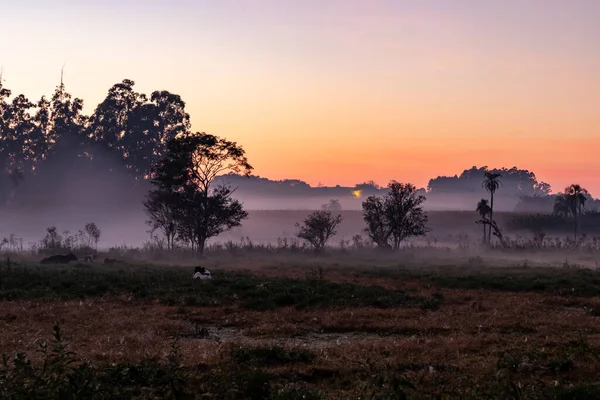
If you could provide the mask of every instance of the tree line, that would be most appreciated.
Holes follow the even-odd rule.
[[[0,202],[6,202],[13,198],[19,187],[25,180],[40,177],[45,180],[55,164],[78,171],[103,170],[108,173],[116,169],[129,175],[135,183],[148,179],[152,166],[165,153],[167,140],[190,130],[190,117],[186,110],[186,104],[179,95],[163,90],[157,90],[148,95],[137,91],[133,80],[126,79],[113,85],[90,116],[83,113],[83,100],[69,94],[62,80],[50,97],[43,96],[34,102],[22,94],[14,95],[0,80]],[[353,191],[360,191],[364,196],[385,194],[388,189],[372,181],[363,182],[351,187],[312,187],[302,180],[290,179],[275,181],[254,176],[249,181],[242,175],[232,173],[218,179],[232,181],[240,192],[280,196],[350,196]],[[489,170],[503,175],[504,187],[502,194],[523,199],[522,208],[548,197],[552,187],[544,182],[539,182],[533,172],[513,167]],[[430,197],[442,196],[449,193],[478,193],[481,189],[479,178],[489,169],[485,166],[468,168],[459,175],[438,177],[430,180],[426,188],[420,189]]]
[[[97,161],[108,154],[136,181],[148,181],[153,186],[142,203],[152,230],[162,232],[171,250],[177,242],[187,244],[201,254],[208,239],[237,226],[248,216],[242,205],[233,195],[236,189],[219,178],[226,176],[249,177],[253,170],[241,145],[223,138],[202,132],[191,132],[190,117],[180,96],[166,91],[154,91],[150,96],[134,91],[134,82],[126,79],[112,86],[107,95],[90,116],[82,114],[83,101],[67,92],[62,80],[49,100],[45,97],[34,103],[23,95],[14,95],[0,83],[0,169],[3,173],[0,182],[0,194],[10,200],[23,180],[40,174],[55,161],[77,170],[112,169],[115,164]],[[484,232],[484,242],[491,244],[492,235],[502,240],[501,232],[493,218],[495,193],[502,186],[517,190],[524,196],[548,196],[550,185],[536,180],[534,173],[515,168],[495,170],[474,167],[459,176],[437,178],[430,181],[427,192],[409,183],[390,182],[385,189],[370,180],[354,188],[368,194],[362,205],[367,234],[380,248],[397,249],[405,239],[427,233],[427,216],[422,207],[427,195],[444,192],[454,185],[466,191],[474,191],[474,182],[490,193],[490,203],[483,199],[476,207]],[[342,220],[335,210],[327,209],[312,213],[298,228],[298,236],[308,241],[318,250],[323,248]],[[578,233],[584,204],[592,196],[578,185],[571,185],[555,198],[554,213],[574,220],[574,236]],[[288,181],[290,187],[305,188],[303,181]]]
[[[43,96],[39,101],[31,101],[23,94],[12,96],[12,92],[0,83],[0,195],[4,201],[10,200],[24,180],[42,175],[56,163],[70,169],[82,171],[97,169],[114,170],[114,160],[120,167],[118,172],[125,171],[135,182],[149,177],[152,166],[163,154],[168,140],[190,129],[189,115],[185,110],[185,103],[178,95],[165,91],[155,91],[149,96],[134,90],[134,81],[126,79],[112,86],[106,97],[89,116],[83,114],[83,100],[72,96],[66,89],[62,80],[50,98]],[[105,164],[100,161],[108,158],[112,161]]]
[[[586,203],[591,197],[587,189],[578,184],[571,184],[561,192],[553,196],[554,201],[552,217],[558,217],[558,219],[551,219],[550,222],[562,222],[566,220],[572,222],[574,242],[576,242],[581,229],[581,221]],[[491,244],[492,236],[496,236],[503,244],[504,239],[500,229],[493,217],[494,207],[494,196],[496,192],[502,185],[502,174],[490,170],[484,172],[484,178],[481,185],[486,191],[490,193],[490,200],[482,199],[477,203],[475,210],[482,218],[475,223],[483,225],[483,243]],[[539,222],[540,218],[544,223],[548,221],[547,215],[542,214],[538,214],[524,218],[520,218],[521,226],[519,227],[533,228],[538,231],[538,235],[546,235],[541,231]],[[596,210],[590,210],[591,214],[596,214]]]

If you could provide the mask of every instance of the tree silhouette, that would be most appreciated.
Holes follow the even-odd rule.
[[[571,212],[571,207],[567,198],[563,193],[559,193],[555,199],[553,210],[553,214],[565,218],[570,218],[573,216]]]
[[[165,154],[152,171],[152,182],[159,191],[168,195],[161,198],[174,208],[178,227],[178,234],[181,239],[190,242],[199,253],[203,254],[206,242],[210,238],[241,224],[241,220],[247,218],[247,214],[243,209],[241,203],[231,197],[235,190],[226,185],[213,186],[214,178],[223,172],[228,171],[249,175],[253,168],[247,161],[243,148],[234,142],[204,133],[181,135],[168,140]],[[150,193],[150,197],[161,199],[155,191]],[[146,210],[150,214],[149,204],[145,204]]]
[[[476,208],[476,212],[480,214],[483,227],[483,243],[487,243],[486,234],[486,218],[491,212],[491,208],[488,203],[488,200],[484,199],[481,199],[478,203]]]
[[[170,251],[174,249],[174,240],[177,233],[177,209],[178,195],[160,189],[150,191],[147,195],[146,199],[143,203],[144,209],[149,218],[146,222],[151,228],[151,233],[158,229],[162,232],[166,239],[167,243],[167,247]]]
[[[557,203],[555,203],[555,208],[562,212],[567,209],[573,218],[574,228],[574,239],[577,240],[577,236],[580,229],[579,223],[587,197],[589,194],[587,190],[578,184],[571,184],[570,186],[566,187],[563,193],[557,197]]]
[[[93,247],[97,249],[97,246],[101,235],[101,231],[97,226],[95,223],[91,222],[92,223],[87,223],[84,228],[86,233],[88,237],[88,245],[89,247]]]
[[[363,217],[367,225],[365,231],[373,241],[381,248],[388,248],[399,249],[401,242],[409,237],[425,235],[427,231],[426,224],[428,219],[421,205],[426,200],[425,196],[418,194],[417,188],[409,183],[405,184],[392,181],[388,186],[388,192],[385,197],[369,196],[363,203]]]
[[[546,196],[551,192],[551,188],[549,184],[545,182],[539,182],[533,172],[515,167],[510,168],[490,169],[486,166],[477,168],[479,167],[474,167],[464,170],[460,175],[448,176],[439,176],[429,181],[428,186],[428,190],[432,193],[477,193],[481,188],[481,176],[487,172],[500,174],[503,179],[504,192],[513,197],[532,196]]]
[[[491,233],[493,223],[494,225],[493,215],[494,199],[494,195],[496,191],[501,185],[500,179],[502,175],[500,173],[496,173],[488,171],[486,171],[484,175],[484,180],[482,183],[483,188],[490,193],[490,209],[489,213],[490,217],[490,221],[488,233],[488,243],[491,243]]]
[[[63,158],[70,157],[72,161],[76,161],[79,157],[84,155],[84,146],[88,144],[88,139],[85,134],[85,125],[88,119],[82,114],[83,104],[83,100],[77,98],[73,98],[71,94],[66,91],[64,83],[62,82],[56,89],[49,104],[50,120],[50,130],[47,135],[51,144],[51,155]]]
[[[98,106],[90,119],[89,135],[98,143],[104,147],[116,151],[136,178],[148,178],[152,165],[160,159],[166,150],[166,143],[171,139],[186,132],[190,128],[189,116],[185,111],[185,104],[180,96],[171,93],[167,91],[156,91],[151,94],[150,99],[145,95],[137,92],[133,89],[134,81],[126,79],[119,83],[114,85],[109,91],[106,98]]]
[[[330,199],[330,200],[327,204],[323,204],[322,206],[322,210],[334,212],[339,212],[343,209],[338,199]]]
[[[302,224],[296,223],[296,227],[299,229],[296,236],[309,242],[314,247],[317,252],[321,251],[332,236],[336,234],[336,229],[342,220],[342,216],[338,214],[335,217],[330,210],[320,210],[309,214]]]

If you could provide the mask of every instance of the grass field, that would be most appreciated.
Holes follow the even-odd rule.
[[[192,281],[190,267],[149,264],[41,266],[31,263],[4,262],[0,268],[0,353],[7,355],[0,371],[0,398],[82,398],[279,399],[483,399],[596,399],[600,394],[600,271],[567,265],[550,267],[494,259],[491,255],[465,258],[405,257],[400,254],[380,258],[370,254],[329,256],[240,254],[206,261],[215,278],[210,281]],[[45,353],[38,350],[47,342]]]

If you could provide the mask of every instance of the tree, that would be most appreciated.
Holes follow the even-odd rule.
[[[21,182],[25,179],[24,173],[35,169],[34,163],[38,155],[36,129],[31,110],[34,105],[23,95],[15,96],[11,102],[6,101],[11,94],[8,89],[4,89],[0,82],[0,175],[0,180],[6,181],[6,177],[10,183],[10,191],[6,182],[3,194],[8,202],[13,198]]]
[[[503,178],[503,187],[505,188],[507,195],[516,197],[529,196],[546,196],[551,192],[551,188],[548,183],[539,181],[533,172],[515,167],[510,168],[490,169],[486,166],[480,167],[475,166],[470,169],[464,170],[460,175],[448,176],[439,176],[429,181],[428,186],[428,190],[433,193],[477,193],[481,188],[481,175],[487,172],[501,174]]]
[[[572,218],[571,209],[567,197],[563,193],[559,193],[555,198],[553,210],[553,214],[560,217],[565,218]]]
[[[490,200],[490,209],[489,213],[490,217],[490,221],[488,233],[488,242],[491,243],[491,236],[492,226],[494,222],[493,218],[494,196],[495,192],[501,185],[501,181],[499,180],[502,175],[494,172],[486,171],[484,175],[484,181],[482,182],[482,186],[486,191],[490,192],[491,199]]]
[[[191,191],[180,197],[182,201],[181,205],[180,220],[180,227],[179,232],[181,237],[192,243],[197,252],[201,255],[203,254],[207,240],[235,227],[241,226],[241,221],[248,217],[248,213],[244,211],[241,203],[237,200],[231,197],[234,191],[229,186],[219,186],[210,190],[209,195],[205,196],[201,191]]]
[[[564,192],[557,197],[555,204],[555,214],[564,215],[570,214],[573,218],[574,226],[574,239],[577,240],[577,235],[580,228],[579,225],[580,218],[583,212],[583,208],[587,200],[587,196],[589,196],[589,192],[578,184],[572,184],[565,188]]]
[[[87,223],[84,228],[86,233],[88,237],[88,246],[91,247],[95,247],[97,250],[97,245],[99,241],[101,235],[101,231],[97,226],[95,223],[91,222],[92,223]]]
[[[483,227],[483,243],[487,243],[486,234],[486,217],[490,214],[491,210],[491,208],[488,203],[488,200],[484,199],[482,199],[478,202],[477,206],[476,211],[480,214]]]
[[[330,210],[320,210],[312,213],[304,219],[303,224],[296,223],[296,227],[300,230],[296,234],[296,236],[309,242],[314,247],[317,252],[321,251],[325,246],[327,242],[332,236],[336,234],[336,229],[342,220],[342,216],[338,214],[335,217]]]
[[[205,133],[187,134],[170,139],[167,143],[165,154],[152,170],[152,182],[157,189],[169,195],[161,198],[173,209],[176,220],[178,236],[183,240],[190,242],[199,254],[203,254],[207,240],[233,227],[240,226],[242,221],[248,214],[244,211],[241,203],[231,197],[235,190],[224,184],[214,187],[213,183],[217,175],[227,172],[240,173],[249,176],[253,168],[248,162],[243,148],[234,142]],[[146,205],[146,212],[150,211]]]
[[[138,93],[133,89],[134,81],[126,79],[119,83],[115,84],[109,91],[106,98],[99,104],[91,118],[90,129],[90,135],[98,143],[116,152],[124,162],[127,168],[137,178],[145,178],[150,174],[152,165],[160,159],[166,150],[166,143],[171,139],[186,132],[190,128],[189,115],[185,110],[185,102],[178,95],[165,91],[156,91],[152,93],[149,99],[146,95]]]
[[[338,199],[331,199],[328,204],[325,204],[322,206],[322,210],[328,210],[334,212],[340,212],[342,209],[342,207]]]
[[[428,230],[426,226],[428,219],[421,205],[427,199],[422,194],[418,194],[417,188],[409,183],[405,184],[392,181],[388,186],[388,192],[385,197],[369,196],[363,203],[363,217],[367,225],[365,231],[373,241],[381,248],[388,248],[399,249],[401,242],[410,237],[425,235]]]
[[[158,229],[161,230],[167,241],[167,248],[172,251],[174,247],[174,240],[177,233],[177,210],[176,206],[178,199],[176,194],[160,190],[151,190],[143,203],[145,211],[149,218],[146,222],[151,228],[152,232]]]

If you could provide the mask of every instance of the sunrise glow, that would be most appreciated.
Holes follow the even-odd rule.
[[[34,0],[26,2],[9,2],[2,7],[4,33],[0,38],[0,62],[5,86],[34,100],[52,93],[60,78],[61,67],[65,65],[64,79],[70,93],[85,100],[85,111],[90,114],[112,85],[126,78],[134,80],[138,91],[168,90],[184,97],[194,130],[224,136],[243,145],[257,175],[274,179],[297,178],[312,183],[351,185],[371,179],[385,186],[390,179],[412,182],[422,188],[432,176],[456,174],[472,166],[527,168],[558,190],[576,180],[599,197],[600,99],[600,2],[593,0],[558,1],[488,0],[359,1],[247,0],[104,1],[68,2]]]

